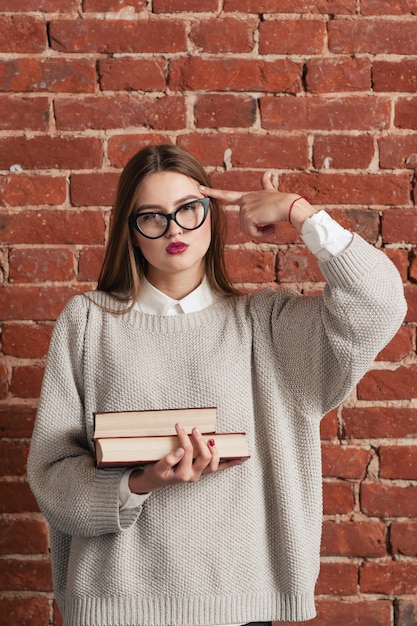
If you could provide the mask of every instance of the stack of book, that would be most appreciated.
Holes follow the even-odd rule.
[[[94,415],[94,445],[95,459],[97,467],[127,466],[138,465],[159,460],[173,451],[180,446],[175,428],[177,422],[190,435],[194,427],[200,431],[207,442],[213,438],[221,460],[234,459],[247,459],[249,455],[245,433],[216,433],[216,408],[204,408],[174,409],[163,410],[137,411],[97,412]]]

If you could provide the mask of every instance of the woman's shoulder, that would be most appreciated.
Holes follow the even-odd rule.
[[[269,318],[272,313],[277,314],[289,303],[296,299],[304,297],[299,292],[287,287],[276,288],[272,287],[264,287],[257,291],[239,295],[231,300],[233,308],[243,310],[248,317],[257,318]]]

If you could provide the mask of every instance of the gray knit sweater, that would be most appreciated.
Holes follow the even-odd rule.
[[[397,271],[386,256],[356,236],[344,253],[320,265],[327,283],[323,297],[305,297],[287,289],[225,299],[197,313],[169,317],[147,315],[135,311],[118,316],[103,310],[96,303],[113,308],[120,306],[100,291],[78,296],[70,301],[57,322],[50,348],[28,466],[29,482],[51,529],[51,552],[55,595],[67,626],[193,626],[271,620],[295,621],[311,619],[315,616],[314,589],[318,573],[321,524],[320,418],[344,399],[398,328],[406,312],[402,284]],[[93,458],[93,413],[97,411],[217,406],[219,431],[247,431],[251,458],[242,465],[203,478],[196,483],[173,486],[154,493],[139,508],[119,510],[119,482],[124,469],[95,469]]]

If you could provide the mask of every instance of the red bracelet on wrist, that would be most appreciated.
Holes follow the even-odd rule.
[[[296,202],[301,199],[304,199],[309,202],[309,199],[305,196],[299,196],[295,199],[294,199],[290,206],[288,214],[288,222],[291,223],[291,215],[293,207]]]

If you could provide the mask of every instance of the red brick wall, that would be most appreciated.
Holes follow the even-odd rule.
[[[416,353],[417,289],[417,212],[415,207],[417,152],[417,0],[101,0],[0,0],[0,233],[0,318],[3,322],[0,373],[0,505],[0,626],[43,626],[62,623],[53,602],[48,557],[48,532],[25,480],[25,466],[47,347],[54,321],[70,295],[94,287],[108,231],[109,214],[118,175],[127,158],[146,142],[172,141],[192,151],[212,173],[214,184],[227,188],[258,188],[261,171],[270,167],[278,174],[281,189],[303,193],[388,254],[403,276],[409,308],[405,324],[346,402],[323,420],[324,525],[321,572],[317,588],[318,618],[308,623],[317,626],[410,626],[417,623],[417,365]],[[227,258],[234,280],[252,289],[264,284],[286,283],[311,294],[323,286],[314,258],[301,246],[293,229],[284,223],[275,238],[257,246],[239,232],[237,214],[231,209]]]

